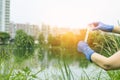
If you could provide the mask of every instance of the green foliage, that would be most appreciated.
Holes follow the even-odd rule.
[[[0,47],[0,63],[4,60],[9,59],[10,58],[10,54],[9,51],[7,51],[5,47]]]
[[[61,45],[60,36],[52,36],[51,34],[49,35],[48,36],[48,44],[52,46],[60,46]]]
[[[17,70],[13,69],[15,68],[14,67],[10,68],[10,70],[7,70],[7,74],[3,73],[0,73],[0,80],[32,80],[37,79],[37,75],[36,77],[37,74],[32,73],[32,71],[30,70],[31,69],[27,67],[23,69]]]
[[[111,80],[119,80],[120,78],[120,70],[115,70],[113,71],[109,71],[107,72]]]
[[[16,33],[15,40],[15,45],[18,47],[31,47],[31,45],[34,45],[34,41],[33,37],[32,37],[28,35],[22,30],[18,30]]]
[[[31,69],[27,67],[22,70],[18,71],[13,74],[12,75],[10,79],[11,80],[33,80],[37,78],[37,76],[31,72],[33,71],[29,70]]]
[[[18,30],[16,33],[15,40],[15,49],[14,53],[16,56],[23,57],[27,57],[32,54],[33,54],[34,50],[34,41],[33,37],[32,37],[28,35],[22,30]]]
[[[40,45],[46,44],[45,43],[45,38],[43,34],[44,33],[40,33],[38,40]]]
[[[103,36],[105,35],[101,34],[100,34],[99,30],[98,32],[94,31],[96,32],[92,32],[89,34],[88,43],[96,52],[100,52],[101,48],[102,48],[101,45],[103,45],[105,41],[104,42],[104,37]]]
[[[4,32],[0,32],[0,39],[2,43],[3,44],[4,44],[9,40],[10,36],[8,33]]]
[[[101,32],[94,32],[90,34],[88,41],[90,46],[97,52],[103,54],[101,55],[109,56],[113,54],[117,51],[118,51],[120,47],[120,42],[119,44],[120,40],[120,36],[116,34],[104,33],[101,34]]]

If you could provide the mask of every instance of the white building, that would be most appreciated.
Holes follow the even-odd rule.
[[[46,24],[42,24],[41,29],[40,33],[41,32],[45,35],[43,36],[50,34],[54,36],[62,35],[68,33],[66,32],[71,32],[75,34],[80,34],[80,29],[72,29],[68,27],[58,27],[56,26],[52,27]]]
[[[10,23],[9,34],[10,32],[11,38],[14,38],[16,34],[17,29],[18,30],[22,30],[26,32],[27,34],[32,36],[36,39],[38,37],[40,30],[39,31],[39,26],[37,25],[26,24],[16,23]]]
[[[0,0],[0,31],[5,32],[9,32],[9,28],[10,20],[10,0]]]

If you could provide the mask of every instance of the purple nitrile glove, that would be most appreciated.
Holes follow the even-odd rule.
[[[97,22],[89,24],[94,26],[95,27],[91,30],[100,30],[108,32],[112,32],[112,31],[114,27],[113,25],[103,24],[105,23],[100,22]]]
[[[90,62],[91,60],[91,56],[94,52],[95,51],[91,49],[86,42],[82,41],[81,40],[78,44],[78,51],[83,53]]]

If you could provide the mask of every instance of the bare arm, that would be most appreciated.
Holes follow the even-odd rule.
[[[91,59],[91,60],[102,68],[106,70],[109,70],[120,69],[120,51],[119,51],[110,57],[108,57],[108,58],[97,53],[92,54]]]
[[[114,26],[113,30],[112,31],[112,32],[117,33],[119,33],[120,35],[120,26]]]

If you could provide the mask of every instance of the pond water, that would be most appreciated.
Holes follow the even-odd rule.
[[[88,79],[93,80],[97,80],[100,73],[100,80],[105,80],[109,79],[109,78],[107,74],[105,71],[99,68],[92,64],[88,65],[90,66],[86,68],[82,68],[80,67],[76,64],[72,65],[69,65],[69,67],[72,73],[73,77],[72,76],[70,80],[81,80],[83,77],[84,79],[83,80],[90,80]],[[58,70],[60,69],[52,66],[50,66],[46,68],[36,76],[40,77],[39,78],[38,80],[40,79],[44,80],[49,79],[47,80],[59,80],[59,76],[63,76],[60,70]],[[33,71],[35,71],[39,70],[39,68],[33,68]],[[60,80],[63,80],[64,80],[64,78],[60,78]],[[68,80],[66,76],[65,80],[67,80]],[[62,67],[64,70],[64,66]],[[64,71],[64,73],[66,73],[65,70]],[[66,74],[63,75],[68,76]],[[87,77],[88,75],[89,77],[90,78]],[[107,76],[108,78],[106,78]]]
[[[17,70],[27,67],[29,67],[31,70],[33,74],[34,72],[37,76],[38,77],[34,80],[98,80],[96,79],[105,80],[109,80],[109,77],[106,71],[105,71],[94,64],[86,60],[83,54],[77,52],[75,49],[71,50],[66,50],[58,48],[46,49],[48,48],[40,48],[35,50],[33,55],[30,57],[23,60],[17,60],[16,62],[15,58],[12,57],[12,58],[4,64],[7,64],[2,66],[3,71],[4,73],[4,67],[7,68],[4,66],[9,66],[9,67],[14,65],[15,66],[14,69]],[[1,72],[2,74],[2,71]]]

